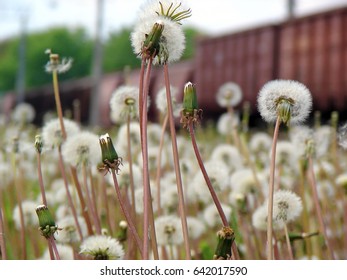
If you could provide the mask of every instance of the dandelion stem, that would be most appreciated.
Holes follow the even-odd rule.
[[[313,168],[313,161],[311,156],[309,156],[308,159],[308,165],[309,163],[308,170],[308,177],[311,187],[311,191],[312,189],[314,203],[318,220],[320,231],[323,234],[327,248],[328,254],[330,259],[334,260],[335,258],[330,241],[327,235],[326,225],[325,224],[322,213],[321,207],[319,201],[316,182],[315,176]]]
[[[177,187],[179,202],[180,215],[181,219],[183,234],[185,247],[186,259],[189,260],[191,259],[190,245],[189,242],[187,221],[186,214],[184,199],[184,195],[181,175],[179,161],[178,151],[176,135],[175,124],[173,112],[172,100],[170,88],[170,84],[168,66],[166,62],[164,65],[164,75],[166,91],[167,103],[167,107],[169,122],[171,137],[172,146],[174,162],[175,172],[176,177]]]
[[[42,201],[44,205],[48,205],[47,202],[43,180],[42,174],[41,163],[41,155],[38,151],[37,155],[37,159],[38,173],[38,179],[41,193],[42,199]]]
[[[94,223],[95,229],[97,234],[101,235],[101,228],[99,220],[97,216],[96,210],[94,207],[94,205],[91,197],[90,192],[88,185],[87,176],[87,172],[85,164],[82,164],[83,183],[84,185],[87,201],[88,207],[92,216]]]
[[[58,82],[58,75],[57,70],[53,70],[52,72],[53,84],[54,94],[55,98],[56,108],[58,116],[60,123],[62,135],[65,141],[67,136],[63,120],[63,116],[61,103],[60,98]]]
[[[82,214],[85,220],[87,227],[89,236],[93,234],[93,229],[91,224],[90,217],[88,212],[88,208],[86,205],[81,187],[78,177],[76,168],[72,166],[70,166],[70,168],[72,179],[76,188],[80,203],[80,206],[82,210]]]
[[[143,163],[143,176],[144,192],[143,203],[144,207],[143,240],[143,259],[149,259],[149,240],[148,233],[149,227],[152,240],[153,250],[155,257],[158,257],[158,250],[156,244],[156,240],[153,211],[152,204],[150,184],[149,174],[148,157],[147,129],[147,118],[148,120],[147,104],[151,70],[152,62],[152,58],[150,58],[147,64],[147,67],[143,84],[142,85],[142,92],[140,86],[140,99],[142,95],[142,101],[140,106],[139,104],[140,112],[140,116],[142,116],[140,124],[141,139],[141,143]],[[141,81],[140,84],[141,87]]]
[[[196,141],[194,130],[193,123],[192,121],[189,121],[189,125],[188,127],[194,151],[200,168],[211,195],[212,198],[217,209],[223,225],[225,227],[229,227],[229,224],[226,216],[222,208],[221,204],[213,187],[202,160]]]
[[[294,259],[291,243],[289,237],[289,235],[287,225],[288,224],[284,223],[284,230],[286,241],[286,243],[289,255],[290,260],[293,260]]]
[[[56,245],[53,235],[49,237],[48,240],[49,243],[53,249],[55,255],[55,259],[58,260],[60,260],[61,259]]]
[[[83,238],[82,231],[77,217],[77,213],[74,205],[72,199],[69,188],[68,187],[68,183],[65,171],[63,159],[61,151],[61,146],[58,147],[59,166],[64,183],[65,188],[68,200],[69,205],[71,209],[77,229],[80,239],[81,241]]]
[[[166,114],[163,121],[161,134],[159,146],[157,161],[157,172],[156,177],[157,197],[157,211],[158,215],[161,215],[161,188],[160,184],[161,174],[161,159],[164,143],[165,133],[168,121],[168,114]]]
[[[7,260],[7,255],[5,239],[4,227],[2,211],[2,209],[0,206],[0,248],[2,260]]]
[[[272,231],[273,223],[273,207],[274,185],[275,174],[276,154],[276,149],[281,119],[279,115],[276,120],[274,132],[272,145],[271,152],[270,173],[269,184],[268,205],[267,226],[267,259],[269,260],[273,260],[274,258],[273,245],[272,241],[273,237],[273,229]]]
[[[123,213],[125,217],[131,232],[139,250],[142,257],[143,257],[143,250],[141,240],[137,232],[131,216],[126,208],[122,199],[121,193],[117,179],[116,174],[114,169],[111,169],[112,176],[114,183],[114,185],[116,192],[119,204]]]

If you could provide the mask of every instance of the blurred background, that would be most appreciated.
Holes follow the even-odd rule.
[[[186,49],[181,61],[171,66],[173,85],[182,89],[186,81],[194,81],[202,95],[200,105],[209,116],[217,115],[220,110],[215,101],[215,94],[221,84],[228,81],[238,82],[244,93],[244,101],[250,102],[253,112],[257,93],[263,84],[269,80],[277,78],[296,79],[308,86],[314,97],[314,109],[328,114],[332,110],[344,112],[346,108],[347,88],[347,0],[186,0],[187,5],[192,8],[192,16],[184,24],[187,41]],[[137,83],[140,61],[133,53],[129,38],[138,11],[147,0],[0,0],[0,91],[1,113],[6,116],[16,104],[23,102],[31,103],[37,111],[35,123],[41,123],[46,112],[55,108],[50,75],[43,71],[48,59],[45,49],[49,49],[63,57],[71,57],[74,61],[71,70],[59,76],[63,107],[71,111],[76,104],[80,105],[82,122],[106,126],[110,125],[108,101],[115,88],[124,83]],[[160,68],[153,71],[152,95],[162,86]]]

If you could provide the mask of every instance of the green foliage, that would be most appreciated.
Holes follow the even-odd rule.
[[[82,28],[71,30],[64,28],[54,28],[45,31],[31,34],[27,36],[26,43],[26,87],[29,88],[46,84],[51,82],[52,76],[44,72],[44,67],[49,59],[48,55],[44,53],[46,49],[50,48],[54,53],[58,53],[61,58],[66,57],[72,57],[74,60],[73,66],[69,72],[59,75],[61,81],[73,78],[86,76],[90,74],[92,51],[93,45],[92,41],[87,35],[86,31]],[[18,57],[19,39],[15,38],[6,41],[0,44],[0,92],[14,89],[18,66]]]
[[[69,57],[73,58],[73,67],[67,72],[59,75],[59,80],[61,81],[90,75],[92,66],[93,44],[93,40],[83,28],[73,29],[68,29],[63,27],[49,29],[41,32],[28,34],[26,41],[26,89],[51,83],[51,75],[45,73],[44,68],[49,59],[48,55],[43,52],[47,49],[51,49],[53,53],[59,54],[61,58],[65,57]],[[123,70],[126,65],[133,69],[140,67],[140,59],[133,52],[130,40],[130,35],[133,28],[125,27],[119,31],[112,33],[104,44],[103,63],[103,70],[105,73]],[[14,38],[0,43],[0,94],[15,88],[16,79],[18,68],[19,38]],[[188,59],[194,57],[195,43],[196,38],[200,33],[191,27],[184,30],[186,37],[186,48],[181,59]]]
[[[130,36],[132,29],[130,28],[124,28],[118,32],[111,33],[109,38],[105,44],[104,47],[103,68],[104,72],[111,72],[121,70],[123,70],[125,66],[129,66],[131,68],[136,68],[140,67],[140,59],[136,57],[133,51],[130,40]]]

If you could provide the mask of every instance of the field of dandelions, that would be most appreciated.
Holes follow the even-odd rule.
[[[140,85],[124,85],[116,88],[110,100],[110,118],[114,124],[111,128],[92,127],[63,115],[64,109],[60,104],[58,74],[74,66],[71,62],[48,50],[49,60],[44,75],[51,75],[57,111],[46,115],[42,127],[32,123],[36,112],[30,104],[20,103],[13,109],[10,119],[1,121],[0,187],[0,259],[18,260],[25,259],[117,259],[196,259],[200,260],[313,259],[345,259],[347,255],[347,153],[347,127],[334,111],[330,120],[321,121],[319,112],[312,112],[312,99],[309,89],[299,82],[284,80],[270,81],[259,91],[257,107],[264,123],[263,127],[249,127],[250,117],[239,86],[231,81],[221,85],[215,97],[222,114],[214,120],[205,120],[198,104],[199,96],[194,84],[187,81],[184,89],[171,86],[169,81],[170,63],[179,59],[184,47],[184,38],[180,22],[191,15],[190,9],[176,1],[150,1],[143,7],[131,38],[135,54],[142,60]],[[150,100],[148,89],[152,63],[164,70],[165,86]],[[154,106],[160,116],[157,122],[147,120],[149,106]],[[180,91],[184,93],[183,101],[175,99]]]

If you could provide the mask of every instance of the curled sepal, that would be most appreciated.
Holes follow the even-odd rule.
[[[147,59],[154,58],[160,51],[160,45],[162,34],[164,29],[164,25],[159,21],[154,24],[150,33],[145,35],[147,36],[146,37],[143,43],[142,48],[141,54],[143,58],[147,60]]]
[[[218,242],[213,259],[216,260],[228,260],[231,258],[232,252],[231,248],[235,238],[234,235],[234,231],[229,227],[227,227],[223,226],[222,229],[217,232]]]
[[[36,211],[39,221],[39,229],[42,235],[47,239],[51,237],[53,237],[55,232],[60,229],[55,223],[54,219],[46,205],[38,205],[40,206],[36,207]]]
[[[104,171],[108,172],[110,170],[108,169],[113,169],[117,172],[119,171],[119,167],[122,163],[122,158],[118,156],[111,139],[108,133],[106,133],[106,134],[99,137],[99,141],[101,149],[102,155],[102,161],[98,166],[99,171]]]

